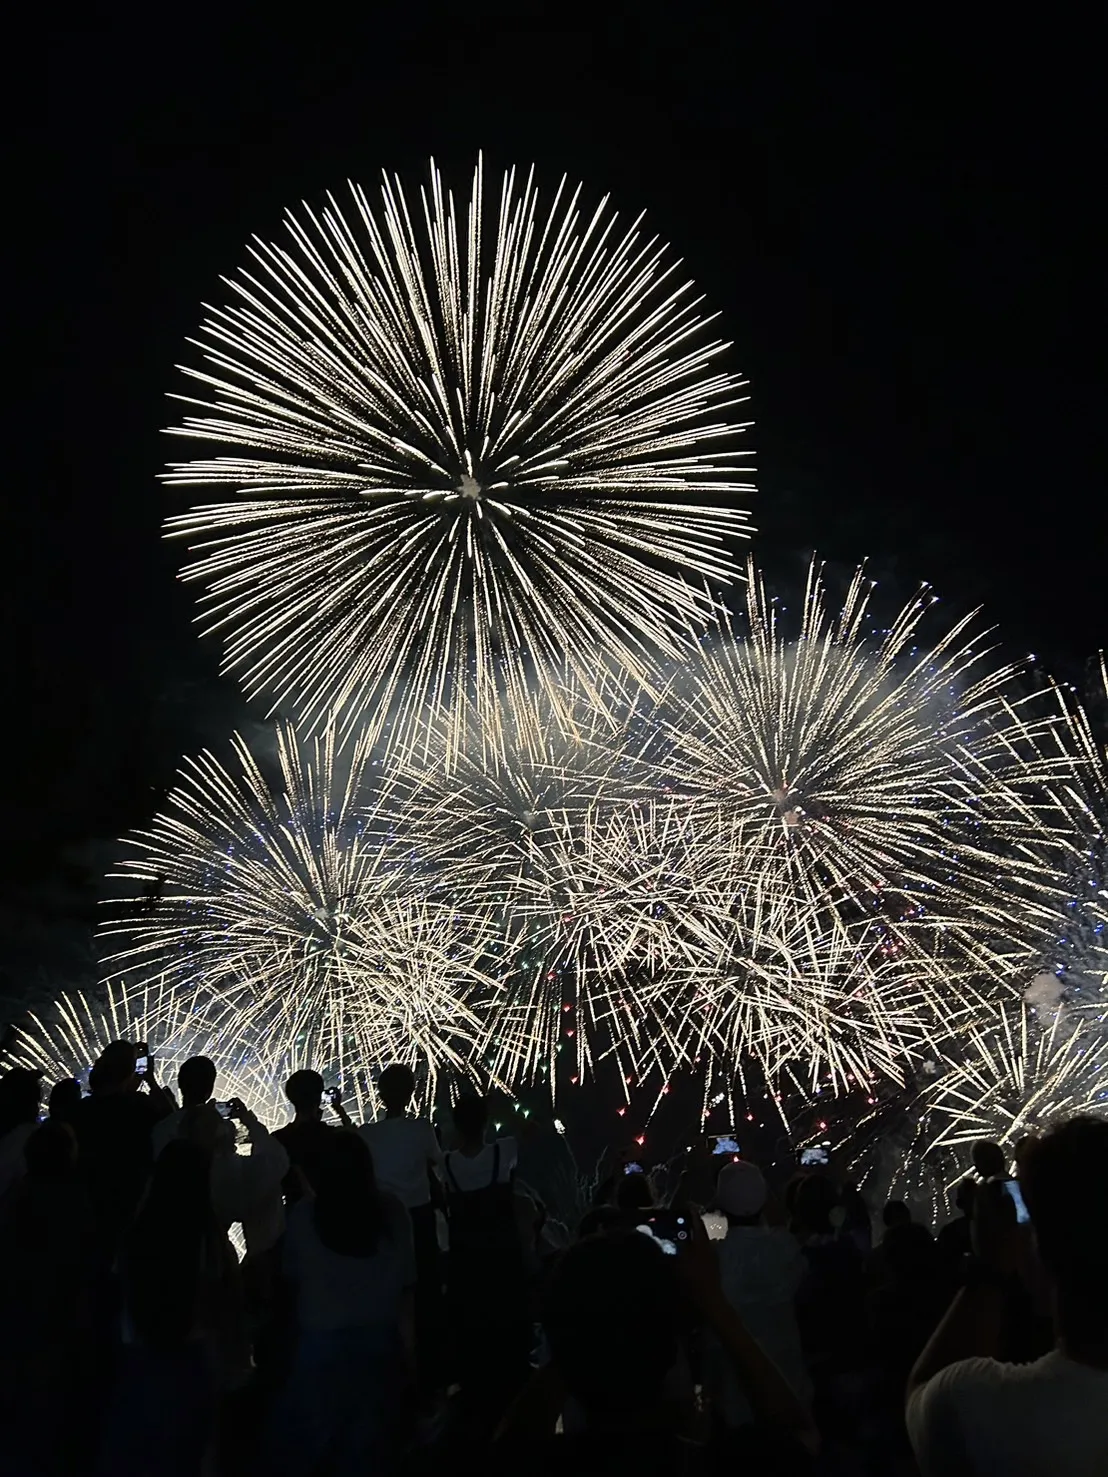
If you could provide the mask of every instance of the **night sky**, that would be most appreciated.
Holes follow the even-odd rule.
[[[1055,26],[1013,34],[1011,15],[990,8],[995,26],[929,8],[897,33],[832,21],[830,6],[777,7],[775,28],[706,20],[720,5],[594,5],[603,25],[526,19],[536,8],[475,5],[461,23],[330,25],[325,7],[251,27],[179,9],[144,35],[121,21],[42,32],[23,52],[6,195],[16,389],[6,482],[6,725],[16,747],[6,794],[5,916],[55,885],[75,847],[142,823],[163,795],[182,752],[219,741],[250,714],[233,683],[219,680],[217,645],[194,637],[190,594],[173,579],[180,550],[159,540],[161,517],[180,503],[155,481],[172,445],[161,433],[185,340],[252,234],[274,235],[284,206],[395,168],[417,182],[431,153],[463,190],[479,147],[492,168],[533,162],[548,188],[565,172],[638,212],[682,255],[735,344],[730,363],[750,376],[757,457],[756,548],[781,589],[800,577],[811,549],[846,567],[866,555],[892,602],[928,578],[955,614],[982,602],[1012,657],[1030,651],[1070,681],[1108,636],[1103,469],[1102,242],[1095,219],[1104,176],[1092,37]]]

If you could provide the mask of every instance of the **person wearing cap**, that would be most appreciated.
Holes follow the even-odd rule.
[[[740,1159],[725,1165],[718,1176],[714,1207],[728,1219],[727,1237],[718,1245],[721,1285],[726,1301],[738,1312],[746,1328],[774,1363],[802,1403],[810,1405],[812,1390],[804,1362],[795,1311],[795,1296],[806,1270],[803,1255],[793,1235],[763,1222],[768,1187],[758,1166]],[[752,1423],[755,1417],[746,1394],[735,1377],[730,1363],[716,1349],[709,1350],[708,1384],[723,1422],[732,1429]]]

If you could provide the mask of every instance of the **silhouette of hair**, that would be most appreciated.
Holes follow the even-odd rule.
[[[76,1079],[68,1078],[55,1083],[51,1090],[49,1098],[49,1115],[52,1121],[74,1122],[79,1109],[82,1095],[80,1083]]]
[[[37,1118],[41,1096],[41,1075],[22,1068],[13,1068],[4,1073],[0,1080],[0,1137],[23,1124],[34,1122]]]
[[[994,1141],[980,1140],[974,1143],[972,1149],[972,1161],[979,1175],[986,1180],[1005,1175],[1007,1168],[1007,1159],[1001,1146]]]
[[[183,1098],[190,1103],[205,1103],[213,1094],[217,1073],[214,1063],[206,1056],[195,1056],[186,1060],[178,1070],[177,1081]]]
[[[94,1093],[111,1090],[124,1084],[134,1075],[137,1053],[135,1043],[118,1040],[108,1044],[90,1071],[89,1080],[90,1090]]]
[[[357,1133],[343,1129],[331,1134],[314,1164],[312,1184],[315,1196],[313,1215],[316,1232],[326,1248],[341,1255],[367,1258],[374,1253],[388,1228],[385,1204],[377,1187],[372,1156],[366,1143]]]
[[[295,1071],[285,1083],[285,1095],[297,1110],[307,1109],[320,1106],[324,1087],[323,1077],[318,1072],[306,1069]]]
[[[884,1227],[889,1228],[910,1224],[912,1219],[910,1211],[905,1202],[897,1200],[889,1200],[883,1208],[882,1217]]]
[[[679,1296],[673,1267],[651,1238],[632,1231],[593,1236],[570,1248],[553,1271],[546,1292],[543,1320],[553,1359],[566,1387],[587,1410],[640,1409],[657,1404],[667,1372],[677,1359],[680,1316]]]
[[[469,1139],[476,1139],[482,1137],[486,1130],[489,1114],[488,1102],[485,1098],[467,1094],[459,1097],[453,1108],[453,1119],[455,1127],[459,1134]]]
[[[411,1068],[402,1064],[392,1064],[383,1070],[378,1079],[378,1091],[388,1110],[402,1110],[412,1098],[415,1090],[415,1076]]]

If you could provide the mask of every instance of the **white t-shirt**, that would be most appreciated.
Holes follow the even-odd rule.
[[[386,1195],[387,1230],[373,1255],[366,1257],[339,1254],[325,1247],[314,1226],[315,1201],[304,1198],[289,1211],[283,1254],[284,1271],[296,1288],[297,1316],[301,1328],[318,1333],[353,1327],[378,1329],[384,1334],[397,1326],[402,1293],[417,1282],[411,1221],[407,1211],[394,1196]]]
[[[985,1358],[966,1359],[942,1370],[910,1396],[906,1412],[908,1432],[922,1477],[1063,1477],[1104,1477],[1108,1470],[1108,1371],[1077,1364],[1055,1351],[1030,1364],[1012,1365]]]
[[[488,1143],[475,1155],[470,1157],[454,1150],[446,1156],[448,1186],[464,1192],[484,1188],[492,1183],[494,1156],[494,1145]],[[516,1166],[518,1155],[516,1140],[510,1136],[496,1141],[501,1151],[497,1178],[499,1183],[507,1183]]]
[[[358,1131],[371,1149],[377,1183],[381,1189],[394,1195],[410,1210],[430,1203],[428,1167],[431,1163],[441,1172],[443,1164],[443,1155],[430,1120],[404,1116],[392,1118],[383,1118],[364,1124]]]

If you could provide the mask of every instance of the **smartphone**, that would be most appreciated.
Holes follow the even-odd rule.
[[[332,1086],[324,1090],[321,1102],[321,1106],[325,1107],[329,1106],[333,1107],[341,1100],[342,1094],[341,1088],[337,1086]]]
[[[145,1078],[148,1072],[149,1059],[148,1058],[147,1049],[145,1045],[139,1048],[140,1054],[136,1056],[135,1067],[135,1074],[141,1078]]]
[[[634,1161],[629,1161],[624,1165],[623,1170],[624,1174],[640,1174],[644,1173],[642,1165]]]
[[[826,1166],[829,1162],[829,1149],[825,1146],[813,1146],[801,1150],[799,1162],[802,1167],[815,1165]]]
[[[216,1101],[213,1105],[221,1117],[225,1119],[230,1119],[231,1115],[232,1105],[230,1101]]]
[[[1017,1224],[1025,1224],[1029,1222],[1030,1218],[1018,1181],[1014,1179],[1009,1179],[1002,1182],[1004,1190],[1013,1202],[1016,1208],[1017,1218]]]
[[[657,1241],[663,1252],[668,1255],[676,1255],[683,1244],[687,1243],[689,1236],[689,1228],[685,1217],[672,1211],[657,1211],[636,1227],[639,1232],[650,1236]]]
[[[713,1155],[734,1154],[740,1154],[740,1147],[736,1139],[730,1135],[720,1135],[714,1139],[712,1151]]]

